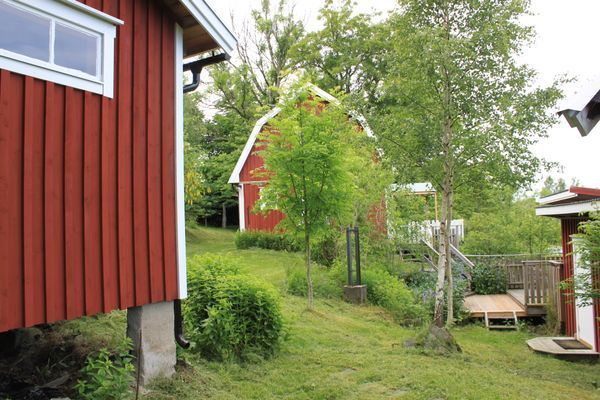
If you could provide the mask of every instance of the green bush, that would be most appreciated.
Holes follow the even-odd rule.
[[[425,310],[422,305],[417,302],[413,293],[404,282],[380,267],[362,269],[362,283],[367,285],[367,298],[370,303],[380,306],[391,312],[396,321],[404,325],[419,325],[424,321],[426,314]]]
[[[133,375],[134,367],[132,363],[132,357],[130,353],[132,346],[130,338],[126,338],[113,354],[105,348],[101,349],[97,354],[88,357],[84,366],[81,371],[83,378],[77,381],[75,387],[80,398],[86,400],[119,400],[128,398],[129,389],[133,379]]]
[[[183,303],[188,333],[194,344],[194,348],[207,358],[221,360],[242,360],[253,354],[269,357],[278,349],[283,330],[283,323],[279,296],[272,286],[252,276],[239,275],[234,260],[228,257],[206,255],[190,260],[190,271],[188,279],[188,299]]]
[[[411,289],[419,301],[426,309],[430,319],[433,318],[435,302],[435,287],[437,279],[437,273],[428,271],[414,271],[406,276],[406,280],[407,284]],[[467,280],[463,277],[458,269],[454,267],[453,272],[453,304],[454,318],[457,322],[463,320],[468,315],[463,308],[464,299],[468,286]],[[447,290],[445,290],[444,297],[444,320],[447,315]]]
[[[327,267],[331,267],[336,259],[340,257],[341,253],[340,249],[342,244],[340,231],[333,230],[321,238],[312,246],[311,251],[312,260],[319,264]]]
[[[505,268],[492,265],[481,264],[474,267],[472,273],[472,290],[478,294],[497,294],[506,293],[508,286],[508,280],[507,273]]]
[[[342,286],[331,274],[329,270],[324,267],[315,264],[312,269],[313,288],[315,297],[328,298],[342,298]],[[306,271],[303,269],[298,269],[294,269],[288,270],[287,283],[287,289],[289,294],[300,296],[307,296],[307,287]]]
[[[236,248],[241,249],[248,249],[254,247],[273,250],[295,252],[302,250],[301,244],[292,235],[286,234],[255,231],[244,231],[236,233],[235,242]]]

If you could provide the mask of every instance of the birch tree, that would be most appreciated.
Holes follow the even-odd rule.
[[[390,54],[389,73],[382,89],[382,96],[376,105],[383,142],[401,181],[431,181],[441,195],[441,238],[439,245],[434,323],[440,327],[444,325],[444,289],[447,289],[447,325],[453,324],[452,281],[452,266],[450,250],[450,224],[453,218],[455,193],[481,184],[494,185],[528,186],[544,163],[532,153],[531,148],[546,132],[555,119],[551,112],[561,95],[559,80],[548,87],[535,87],[535,70],[517,61],[522,49],[530,43],[534,36],[532,29],[522,24],[522,16],[529,13],[529,0],[400,0],[400,10],[388,20],[394,34],[388,39],[395,45]]]

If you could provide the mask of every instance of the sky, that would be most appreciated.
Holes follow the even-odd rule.
[[[524,18],[524,23],[534,27],[537,34],[534,44],[525,50],[520,60],[535,68],[539,72],[537,85],[548,85],[558,76],[564,74],[577,80],[564,87],[565,97],[560,103],[556,111],[568,108],[580,110],[600,88],[600,53],[595,45],[596,25],[600,17],[600,0],[532,0],[533,15]],[[575,179],[581,186],[600,187],[600,125],[586,137],[581,137],[576,128],[570,128],[566,120],[560,118],[555,126],[548,131],[548,136],[532,149],[538,156],[561,165],[561,170],[552,171],[551,175],[556,178],[561,176],[569,184]],[[232,23],[237,26],[250,17],[250,11],[260,5],[260,0],[206,0],[216,12],[231,28]],[[304,21],[307,30],[318,30],[321,25],[317,18],[319,9],[323,5],[323,0],[304,0],[295,2],[295,13]],[[396,4],[394,0],[356,0],[356,8],[357,12],[386,12],[392,9]]]

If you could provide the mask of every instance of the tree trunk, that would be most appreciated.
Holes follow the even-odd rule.
[[[310,234],[307,228],[305,228],[305,254],[307,285],[307,289],[308,309],[312,311],[314,304],[313,285],[311,273],[311,257],[310,238]]]
[[[441,209],[439,251],[438,266],[437,264],[438,273],[436,285],[434,315],[434,324],[439,327],[444,327],[444,289],[446,278],[448,281],[447,293],[448,303],[448,322],[452,321],[453,306],[452,297],[453,293],[452,282],[451,250],[450,247],[450,227],[452,216],[452,210],[453,176],[454,168],[452,154],[452,122],[450,118],[446,116],[442,139],[442,150],[444,158],[443,167],[443,175]],[[445,100],[447,107],[450,103],[450,93],[448,87],[445,96]]]
[[[447,318],[446,325],[450,327],[454,322],[453,285],[453,280],[452,261],[450,244],[452,216],[453,210],[453,193],[452,186],[450,186],[450,190],[447,194],[447,208],[446,231],[444,238],[447,253],[446,258],[447,293]]]
[[[227,211],[225,203],[223,203],[222,206],[222,228],[226,228],[227,226]]]
[[[442,199],[441,214],[440,227],[439,254],[437,266],[437,278],[435,290],[434,322],[434,324],[440,328],[444,326],[444,317],[443,313],[444,307],[444,292],[446,269],[446,260],[447,256],[445,235],[447,219],[447,203],[444,199],[445,189],[442,193]]]

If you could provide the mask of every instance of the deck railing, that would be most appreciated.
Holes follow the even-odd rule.
[[[523,263],[519,263],[517,264],[509,264],[505,265],[507,273],[508,283],[508,289],[524,289],[524,282]]]
[[[561,262],[549,260],[547,261],[523,261],[523,284],[525,305],[530,306],[544,306],[552,302],[558,305],[557,298],[559,294],[558,286],[560,281],[560,274],[559,276]]]
[[[474,255],[467,256],[477,264],[486,264],[506,269],[508,284],[508,289],[522,289],[524,293],[524,305],[534,307],[545,306],[551,303],[559,304],[560,296],[560,291],[557,289],[560,282],[560,267],[562,264],[562,255],[558,254],[554,255],[526,255],[517,254],[513,255],[482,256]]]

